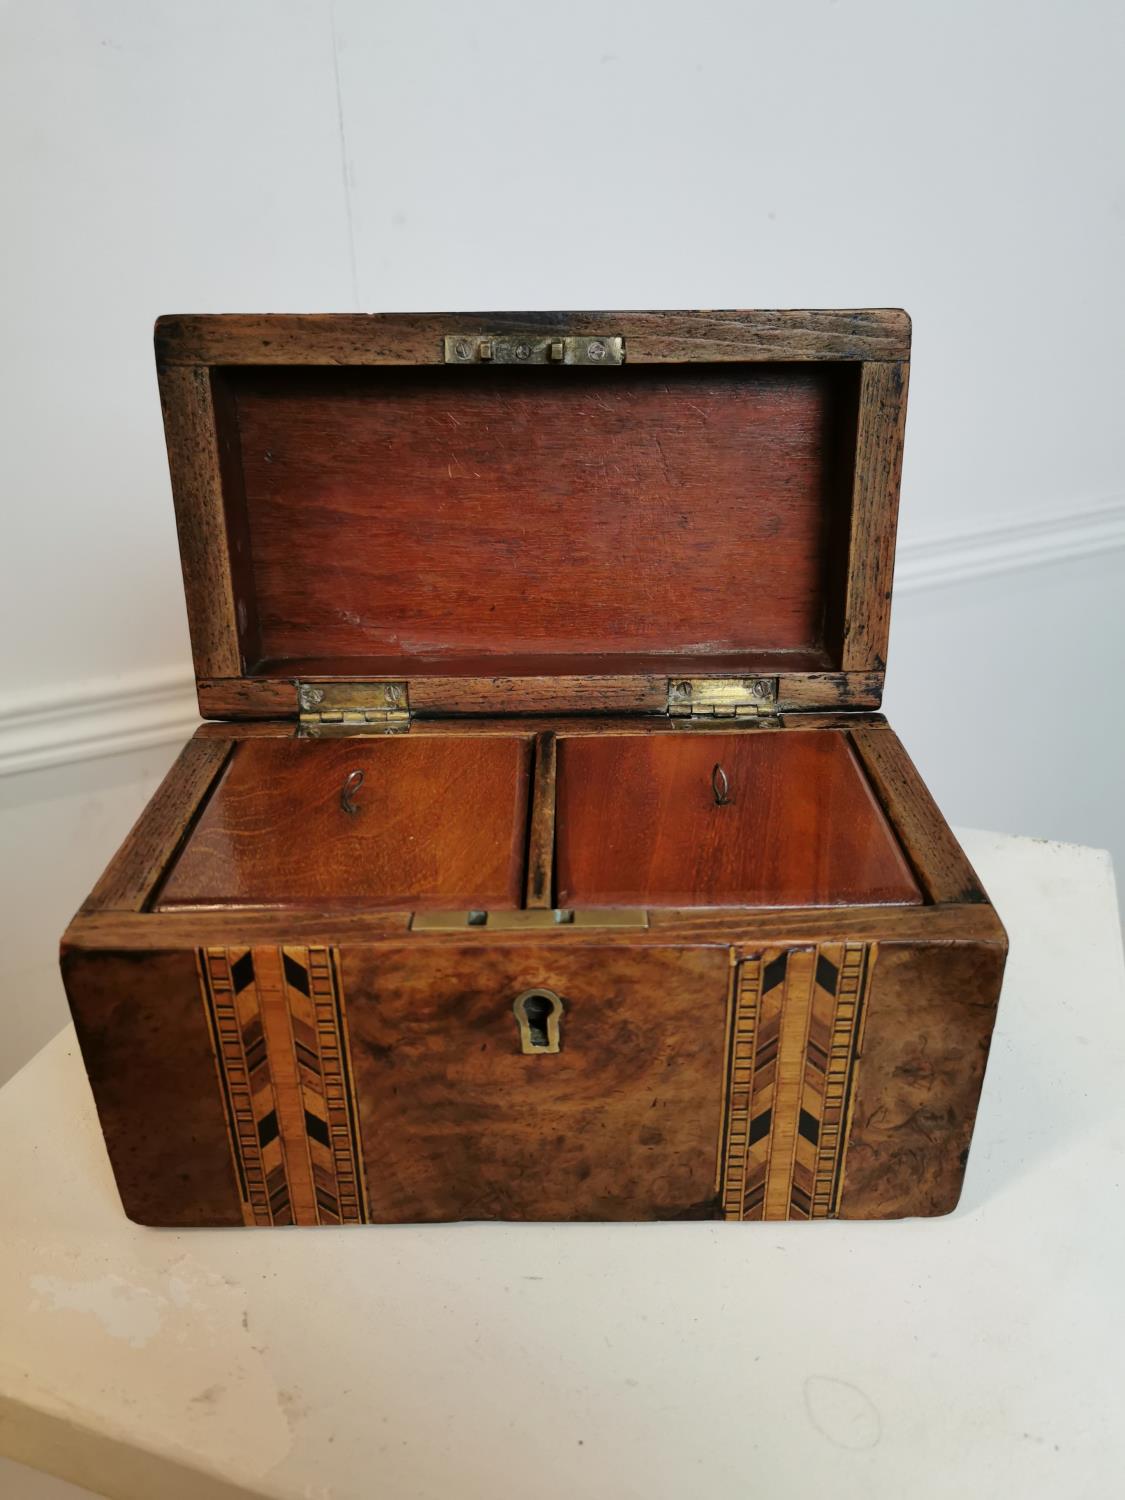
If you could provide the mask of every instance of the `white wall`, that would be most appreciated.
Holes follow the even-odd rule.
[[[1125,335],[1125,158],[1120,83],[1125,61],[1125,11],[1116,3],[810,3],[472,3],[258,0],[9,0],[0,14],[4,442],[0,446],[6,563],[0,637],[0,830],[6,856],[0,1078],[62,1023],[52,941],[194,718],[187,640],[151,351],[151,320],[162,311],[904,305],[916,320],[888,711],[953,820],[1110,845],[1125,860],[1125,813],[1119,784],[1125,627],[1125,423],[1121,421]]]

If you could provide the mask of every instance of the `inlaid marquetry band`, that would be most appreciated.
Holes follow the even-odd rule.
[[[331,1224],[367,1221],[367,1206],[345,1015],[335,951],[326,947],[262,946],[251,948],[207,948],[198,951],[201,990],[213,1042],[220,1089],[224,1098],[233,1158],[248,1224]]]
[[[848,1122],[862,1035],[864,1003],[877,950],[876,944],[843,943],[776,948],[745,956],[736,968],[732,998],[720,1189],[723,1218],[730,1220],[828,1219],[836,1214],[843,1180]]]

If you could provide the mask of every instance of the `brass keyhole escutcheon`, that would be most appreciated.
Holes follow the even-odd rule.
[[[555,992],[545,988],[534,988],[521,993],[513,1003],[513,1009],[519,1026],[521,1049],[524,1054],[557,1054],[560,1050],[560,1026],[563,1010],[563,1002]]]

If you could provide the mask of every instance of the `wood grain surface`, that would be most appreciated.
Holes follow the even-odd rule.
[[[625,733],[683,735],[686,721],[655,713],[642,714],[598,713],[558,715],[532,714],[513,716],[475,715],[468,725],[463,717],[417,716],[402,733],[413,738],[435,735],[463,735],[470,729],[474,735],[510,734],[515,724],[521,732],[540,733],[563,727],[571,734]],[[294,738],[302,732],[293,720],[248,718],[242,720],[206,721],[197,726],[194,738],[233,740],[248,738]],[[776,727],[793,729],[852,728],[865,725],[886,725],[886,718],[879,712],[820,712],[780,713]],[[707,732],[747,733],[745,721],[715,719],[707,728]]]
[[[528,799],[531,738],[514,734],[501,738],[402,738],[388,735],[352,740],[249,740],[240,743],[160,893],[158,908],[307,904],[406,909],[520,906],[521,902]],[[341,805],[341,791],[352,772],[363,772],[363,784],[352,794],[356,812],[350,815]]]
[[[911,319],[900,309],[429,313],[425,314],[219,315],[167,315],[156,322],[155,343],[158,362],[170,365],[301,365],[442,364],[445,338],[448,334],[605,333],[626,337],[628,362],[827,360],[901,360],[910,357]]]
[[[908,855],[930,899],[935,902],[973,903],[987,900],[982,885],[904,747],[889,726],[862,725],[850,731],[852,741],[883,804],[894,823]]]
[[[62,969],[68,1000],[125,1213],[137,1223],[162,1226],[243,1224],[241,1199],[230,1142],[231,1124],[225,1114],[216,1073],[213,1046],[201,1000],[195,948],[191,946],[135,952],[63,946]]]
[[[845,671],[884,671],[887,657],[909,374],[909,364],[873,363],[863,366],[854,459],[854,491],[851,512],[851,533],[845,549],[848,560],[842,664]]]
[[[1004,942],[1004,929],[991,905],[935,906],[882,904],[865,906],[785,908],[657,908],[649,912],[648,927],[614,933],[614,941],[628,948],[700,943],[781,942],[811,943],[868,937],[911,942],[958,941]],[[408,938],[412,945],[462,941],[488,948],[497,936],[486,928],[435,936],[411,931],[409,912],[356,911],[324,904],[277,910],[230,907],[219,909],[185,909],[153,913],[93,913],[74,917],[64,938],[71,948],[108,948],[135,953],[156,946],[228,945],[313,940],[339,945]],[[560,924],[550,932],[553,945],[580,947],[603,934]],[[503,940],[516,946],[542,941],[542,933],[505,932]]]
[[[237,477],[240,465],[224,461],[210,371],[207,367],[162,368],[158,375],[192,650],[197,678],[238,676],[245,668],[238,611],[248,620],[253,601],[237,597],[231,533],[243,531],[245,522],[234,519],[241,490]]]
[[[636,953],[596,942],[567,950],[543,942],[532,946],[348,949],[341,956],[372,1218],[384,1222],[459,1219],[656,1219],[713,1217],[717,1210],[716,1159],[723,1101],[723,1065],[730,966],[727,948],[656,948]],[[561,1049],[556,1055],[524,1055],[512,1004],[523,990],[545,985],[562,998]]]
[[[231,741],[193,739],[184,747],[85,902],[83,910],[142,910],[172,859],[203,800],[234,749]]]
[[[387,658],[314,658],[290,660],[285,666],[288,676],[200,681],[200,710],[209,717],[266,718],[297,714],[295,678],[402,678],[407,666],[411,713],[431,719],[449,715],[637,713],[665,713],[670,679],[684,676],[684,658],[568,657],[517,657],[505,660],[504,671],[482,676],[473,674],[498,666],[478,658],[413,659],[408,663]],[[717,675],[777,675],[779,710],[803,712],[819,708],[876,709],[882,700],[882,673],[831,673],[820,670],[826,663],[825,653],[755,652],[709,659],[706,667]],[[268,670],[283,670],[278,663]]]
[[[959,1199],[993,1029],[1007,947],[1004,936],[988,943],[881,943],[870,992],[838,1213],[841,1218],[885,1218],[950,1213]]]
[[[551,909],[554,905],[554,865],[556,802],[556,774],[557,770],[556,735],[552,730],[536,734],[532,798],[530,810],[525,905],[533,909]]]
[[[873,310],[170,317],[157,324],[157,353],[201,712],[222,717],[294,712],[294,677],[408,677],[420,712],[648,710],[683,672],[777,675],[782,707],[879,706],[886,649],[911,323],[901,311]],[[444,365],[446,333],[604,333],[608,321],[627,341],[626,365],[609,370]]]
[[[986,909],[966,908],[961,936],[939,937],[941,912],[929,910],[931,938],[872,938],[894,915],[869,913],[865,936],[782,940],[783,920],[765,940],[700,945],[678,933],[656,942],[548,939],[357,941],[338,950],[270,943],[125,951],[68,941],[63,955],[66,986],[124,1205],[137,1222],[161,1225],[435,1221],[451,1219],[879,1218],[946,1213],[956,1204],[980,1092],[1006,949],[1003,935],[965,936]],[[552,992],[562,1005],[558,1053],[525,1052],[513,1002],[536,989]],[[112,919],[167,932],[174,918],[131,916]]]
[[[442,369],[229,372],[237,415],[262,655],[268,663],[367,657],[412,676],[416,660],[437,672],[444,657],[493,658],[492,676],[513,656],[655,655],[690,658],[701,673],[716,658],[823,650],[827,573],[845,559],[828,557],[833,511],[850,505],[850,476],[830,462],[837,428],[853,401],[855,367],[773,366],[601,370]]]
[[[922,901],[922,893],[842,731],[751,731],[732,737],[692,732],[682,737],[559,737],[556,830],[557,899],[560,905],[687,905],[808,906]],[[715,766],[726,774],[731,801],[717,806],[712,784]]]

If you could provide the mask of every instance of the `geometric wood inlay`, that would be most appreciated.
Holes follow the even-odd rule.
[[[334,952],[326,947],[285,947],[282,951],[291,1022],[294,1054],[299,1070],[304,1116],[304,1129],[311,1163],[318,1223],[366,1222],[366,1198],[345,1020]]]
[[[853,1096],[864,1014],[864,1000],[878,947],[872,943],[830,943],[773,948],[744,956],[737,968],[731,1017],[720,1192],[723,1217],[731,1221],[827,1218],[835,1216],[842,1186],[850,1105]]]
[[[334,950],[325,947],[263,946],[255,948],[208,948],[197,953],[202,996],[210,1028],[234,1161],[248,1225],[366,1222],[366,1196],[344,1007]]]
[[[278,1126],[276,1106],[256,988],[253,958],[250,948],[207,948],[196,953],[204,1005],[211,1030],[220,1087],[225,1102],[233,1156],[244,1202],[244,1218],[248,1224],[266,1225],[292,1222],[288,1184]]]

